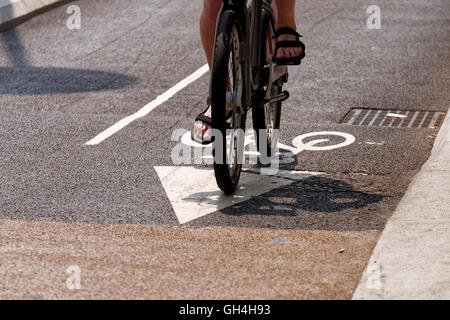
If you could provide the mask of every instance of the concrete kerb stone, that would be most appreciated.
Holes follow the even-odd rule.
[[[36,15],[46,11],[63,4],[70,2],[72,0],[0,0],[0,32],[14,27],[23,22],[31,18]]]

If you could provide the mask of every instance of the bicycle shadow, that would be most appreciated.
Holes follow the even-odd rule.
[[[332,213],[339,212],[351,209],[360,209],[372,204],[380,201],[387,196],[380,194],[371,194],[356,190],[349,184],[345,181],[319,176],[310,176],[306,178],[282,188],[276,189],[258,197],[247,201],[246,205],[250,206],[254,205],[258,205],[258,210],[246,212],[232,207],[227,208],[221,211],[222,213],[234,216],[249,215],[298,216],[298,210],[313,212]]]
[[[280,164],[280,171],[279,176],[288,179],[292,179],[292,183],[283,186],[219,210],[214,214],[201,217],[186,225],[220,225],[244,227],[264,227],[284,229],[312,229],[345,231],[350,230],[378,230],[384,226],[386,219],[382,218],[386,211],[377,212],[371,205],[378,203],[389,197],[387,195],[359,190],[348,182],[327,176],[315,175],[308,173],[301,174],[297,172],[291,176],[289,172],[297,168],[297,157],[289,151],[281,149],[282,158],[294,160],[292,162]],[[216,199],[207,202],[208,197],[217,194],[215,192],[210,195],[204,193],[191,195],[192,201],[201,197],[207,203],[215,203]],[[262,168],[267,167],[259,163],[242,174],[256,174],[250,172]],[[363,179],[370,181],[371,177],[361,177],[356,184],[360,185]],[[241,184],[240,187],[246,188],[246,184]]]
[[[15,27],[6,31],[0,32],[0,40],[3,44],[4,51],[12,66],[4,66],[0,67],[0,95],[8,94],[21,95],[39,95],[63,93],[77,93],[119,89],[133,84],[136,80],[134,77],[117,73],[96,70],[32,66],[27,57],[26,51]],[[14,17],[12,2],[11,5],[4,7],[7,9],[2,11],[4,18]]]
[[[375,209],[372,205],[382,201],[390,196],[376,193],[369,193],[355,189],[348,183],[342,180],[318,176],[310,176],[301,180],[270,191],[220,210],[213,214],[201,217],[186,224],[191,226],[206,225],[252,228],[264,228],[287,229],[347,231],[382,230],[386,222],[386,216],[390,211],[382,208],[388,208],[390,203],[381,204]]]

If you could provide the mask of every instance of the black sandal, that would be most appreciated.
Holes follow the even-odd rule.
[[[195,125],[195,122],[199,121],[212,127],[212,121],[211,117],[205,115],[205,114],[209,109],[211,107],[210,100],[208,97],[207,101],[208,107],[201,113],[195,118],[194,123]],[[191,131],[191,139],[196,142],[205,145],[209,144],[213,142],[213,139],[209,140],[204,140],[203,137],[204,134],[200,137],[194,133],[194,127]],[[226,116],[226,120],[230,119],[232,115],[232,111],[228,109],[228,112]]]
[[[206,116],[205,113],[208,111],[211,106],[209,104],[208,107],[201,113],[195,118],[194,125],[195,123],[195,122],[199,121],[210,126],[212,126],[212,121],[211,117]],[[194,128],[192,128],[191,133],[191,139],[196,142],[204,145],[212,143],[212,140],[204,140],[203,137],[204,134],[200,137],[194,133]]]
[[[289,27],[280,27],[275,33],[276,40],[281,35],[288,34],[296,36],[296,40],[287,40],[277,41],[276,43],[274,57],[274,61],[279,65],[300,65],[301,61],[305,56],[305,46],[303,42],[298,38],[303,37],[293,29]],[[302,53],[295,57],[276,59],[278,50],[280,48],[286,48],[289,47],[299,47],[302,49]]]

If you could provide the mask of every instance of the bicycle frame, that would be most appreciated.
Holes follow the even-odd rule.
[[[286,100],[289,95],[287,91],[279,93],[282,83],[287,81],[287,66],[274,66],[271,48],[269,35],[273,38],[273,29],[268,32],[265,28],[273,28],[274,18],[270,0],[252,0],[252,6],[248,9],[247,0],[223,0],[217,19],[210,87],[212,128],[220,130],[213,142],[214,168],[217,184],[225,193],[230,194],[236,189],[242,169],[243,133],[241,129],[245,128],[246,113],[253,106],[253,124],[256,129],[264,129],[266,134],[272,126],[266,127],[266,105],[272,101]],[[227,94],[226,90],[227,80],[233,85],[230,106],[232,110],[227,120]],[[268,133],[263,138],[271,143],[272,133]],[[277,113],[279,120],[280,107],[272,110]],[[274,92],[272,84],[278,88]],[[228,125],[232,130],[227,129]]]
[[[217,18],[217,22],[219,22],[224,12],[229,10],[234,12],[240,20],[243,27],[242,34],[243,42],[250,45],[242,46],[240,59],[244,67],[244,78],[247,84],[243,95],[244,113],[251,107],[252,98],[252,94],[259,91],[263,86],[267,86],[267,93],[264,99],[267,102],[287,99],[289,94],[285,94],[274,97],[270,97],[272,83],[283,77],[287,80],[287,66],[274,66],[271,60],[269,66],[261,66],[261,41],[262,15],[263,9],[275,19],[272,7],[263,0],[252,0],[251,15],[247,6],[247,0],[223,0],[222,5]]]

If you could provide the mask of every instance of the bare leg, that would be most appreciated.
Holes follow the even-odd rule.
[[[220,0],[203,0],[203,6],[200,18],[200,32],[202,43],[207,61],[211,70],[211,68],[214,44],[216,22],[218,13],[220,9],[222,1]],[[276,29],[287,26],[296,30],[295,15],[295,0],[275,0],[273,5],[277,18]],[[211,140],[211,127],[199,121],[194,124],[194,134],[199,137],[203,137],[204,140]],[[303,49],[299,48],[280,48],[277,54],[277,58],[285,58],[294,57],[300,55]],[[291,35],[283,35],[278,38],[278,40],[295,40],[295,36]],[[210,109],[204,114],[207,116],[211,116],[211,111]]]
[[[200,33],[203,46],[207,61],[211,70],[211,64],[213,52],[214,43],[215,31],[217,16],[221,6],[221,0],[203,0],[203,6],[202,11],[200,17]]]
[[[212,60],[215,36],[215,30],[217,15],[220,9],[221,5],[221,0],[203,0],[203,6],[202,11],[200,17],[200,32],[202,43],[208,64],[211,69]],[[203,137],[204,140],[211,140],[211,128],[210,126],[199,121],[194,123],[194,134],[198,137]],[[205,115],[211,117],[211,112],[210,108],[205,114]]]

